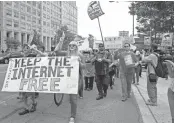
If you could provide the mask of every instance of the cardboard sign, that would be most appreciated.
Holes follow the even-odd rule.
[[[15,58],[10,60],[7,71],[2,91],[13,92],[34,92],[55,93],[77,94],[78,90],[79,67],[78,57],[37,57],[33,58]]]
[[[125,56],[124,57],[125,65],[128,66],[133,64],[133,61],[131,55],[127,55]]]
[[[163,38],[162,36],[162,41],[161,46],[167,46],[171,47],[172,45],[173,38],[173,34],[171,33],[164,33]]]
[[[104,14],[104,13],[101,8],[99,1],[94,1],[90,2],[90,3],[88,7],[88,14],[91,20],[92,20],[99,17],[100,16]]]

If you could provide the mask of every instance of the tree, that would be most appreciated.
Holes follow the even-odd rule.
[[[174,1],[136,1],[138,2],[133,2],[129,8],[130,11],[129,12],[131,15],[136,14],[137,16],[137,21],[140,25],[135,28],[140,32],[148,33],[148,30],[151,31],[150,28],[153,29],[155,35],[156,37],[156,33],[173,32],[174,32]],[[133,7],[134,9],[134,14],[133,11]]]
[[[13,38],[7,38],[6,42],[7,48],[8,50],[12,51],[13,50],[17,50],[21,44],[19,41]]]

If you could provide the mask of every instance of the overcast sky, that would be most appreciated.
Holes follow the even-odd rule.
[[[128,6],[131,4],[128,2],[123,2],[121,1],[118,3],[115,2],[111,3],[107,1],[100,1],[100,4],[102,9],[105,14],[100,17],[100,22],[102,30],[103,36],[104,37],[117,36],[119,35],[118,31],[129,31],[129,35],[132,34],[132,26],[133,20],[132,16],[127,12],[129,11]],[[101,40],[101,36],[97,19],[91,20],[90,19],[87,13],[87,8],[89,4],[90,1],[80,0],[82,1],[77,1],[78,13],[78,34],[84,37],[88,37],[88,34],[91,34],[95,36],[98,40]],[[135,20],[135,24],[136,26],[136,22]],[[136,30],[135,28],[135,32],[136,34]]]

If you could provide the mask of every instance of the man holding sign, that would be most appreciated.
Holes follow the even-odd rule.
[[[124,49],[121,49],[121,52],[116,52],[114,56],[114,60],[118,60],[119,58],[120,62],[119,60],[120,72],[120,76],[122,88],[122,101],[126,101],[128,97],[129,99],[130,97],[131,89],[131,85],[133,78],[134,71],[135,67],[138,63],[137,62],[136,55],[132,52],[130,50],[130,45],[129,43],[125,43],[124,45]]]

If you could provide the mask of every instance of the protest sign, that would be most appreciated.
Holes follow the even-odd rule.
[[[162,39],[161,47],[162,46],[167,46],[171,47],[172,45],[173,38],[173,34],[171,33],[164,33]]]
[[[94,1],[90,2],[90,3],[88,7],[88,14],[91,20],[92,20],[99,17],[103,15],[104,13],[101,8],[99,1]]]
[[[78,57],[37,57],[33,58],[14,58],[10,60],[5,79],[2,91],[13,92],[34,92],[55,93],[77,94],[78,90],[79,67]]]
[[[144,40],[144,45],[151,45],[151,38],[150,37],[146,37],[145,35]]]

